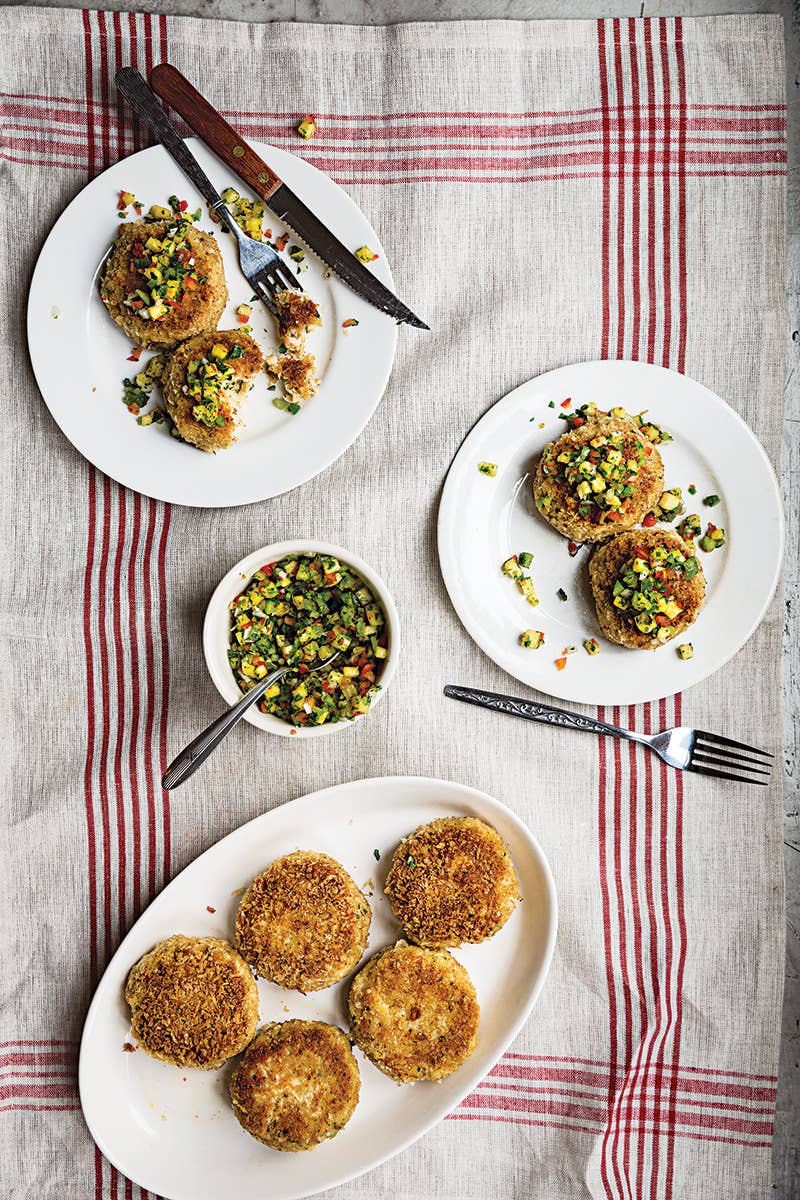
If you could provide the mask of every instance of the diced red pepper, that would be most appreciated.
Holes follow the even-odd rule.
[[[571,397],[566,399],[562,401],[560,406],[564,409],[569,408],[572,403]]]
[[[298,668],[299,673],[302,675],[309,673],[309,668],[305,663],[301,663]]]
[[[577,554],[580,547],[577,543],[573,541],[568,541],[568,550],[571,557],[573,557]]]
[[[184,213],[188,208],[188,200],[181,200],[179,203],[179,210]]]
[[[558,671],[562,671],[566,667],[567,661],[567,656],[562,656],[555,660],[555,666]]]
[[[642,523],[644,527],[649,528],[656,524],[656,519],[655,515],[651,512],[646,515],[643,519]]]
[[[127,361],[138,362],[141,356],[142,352],[142,347],[136,347],[128,357]]]
[[[283,251],[288,243],[289,239],[289,233],[287,232],[278,237],[275,242],[275,246],[279,251]]]

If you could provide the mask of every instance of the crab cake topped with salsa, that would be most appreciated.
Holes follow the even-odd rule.
[[[204,451],[211,452],[226,448],[234,443],[240,423],[240,401],[263,366],[263,355],[252,338],[244,331],[212,331],[190,339],[172,354],[162,376],[163,396],[167,410],[183,440]]]
[[[653,509],[663,490],[664,472],[662,460],[657,448],[631,418],[595,412],[581,423],[545,447],[536,471],[533,488],[537,510],[559,533],[577,542],[601,541],[636,525]]]
[[[256,983],[248,966],[227,941],[208,937],[192,937],[176,934],[161,942],[134,965],[129,974],[124,996],[131,1009],[131,1030],[140,1047],[150,1056],[183,1068],[216,1069],[231,1057],[241,1052],[252,1038],[258,1024],[258,997]]]
[[[453,817],[435,820],[421,827],[402,841],[394,855],[385,888],[395,914],[407,937],[422,946],[445,947],[481,942],[491,937],[504,925],[520,898],[519,884],[509,853],[497,830],[475,817]]]
[[[110,315],[135,343],[144,347],[170,348],[195,335],[216,327],[228,298],[221,255],[215,238],[197,228],[189,218],[177,216],[172,220],[126,223],[120,227],[116,242],[109,256],[100,286],[101,297]]]
[[[602,633],[611,641],[633,649],[656,649],[684,631],[695,621],[704,600],[705,584],[703,571],[691,547],[674,531],[653,528],[629,531],[597,548],[589,561],[589,576]]]
[[[347,1124],[358,1103],[360,1084],[359,1070],[347,1036],[341,1029],[318,1021],[291,1020],[263,1026],[232,1073],[230,1091],[235,1115],[244,1129],[257,1140],[276,1150],[294,1152],[309,1150],[337,1133]]]
[[[371,917],[368,901],[342,866],[327,854],[307,851],[296,851],[277,860],[251,884],[241,900],[236,919],[236,941],[239,951],[259,975],[287,988],[305,993],[329,987],[352,971],[362,956],[366,947]]]
[[[348,998],[351,1031],[355,1042],[379,1070],[400,1083],[441,1079],[453,1073],[473,1052],[477,1043],[480,1010],[474,987],[466,970],[449,952],[410,945],[402,940],[373,957],[355,977]]]

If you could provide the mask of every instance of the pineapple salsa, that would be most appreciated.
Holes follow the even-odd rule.
[[[296,725],[319,725],[353,719],[367,712],[388,652],[388,629],[384,613],[370,589],[353,570],[335,558],[321,555],[292,555],[261,567],[231,604],[231,631],[228,658],[240,688],[244,693],[276,667],[296,664],[298,669],[269,688],[259,706],[262,711]],[[309,670],[337,654],[341,652],[328,671],[309,675]]]

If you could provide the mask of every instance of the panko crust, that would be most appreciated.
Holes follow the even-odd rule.
[[[304,350],[306,334],[314,328],[320,327],[322,323],[317,303],[303,291],[295,289],[288,289],[277,293],[274,298],[277,311],[278,330],[281,341],[288,351],[300,351]]]
[[[435,820],[422,826],[402,841],[395,852],[385,886],[385,892],[406,936],[419,945],[441,948],[481,942],[493,936],[505,924],[520,898],[518,879],[508,850],[497,830],[475,817],[453,817]]]
[[[310,353],[287,353],[268,356],[266,360],[266,371],[272,380],[282,380],[287,398],[294,400],[308,400],[318,393],[320,381],[316,374],[316,367],[314,355]]]
[[[236,917],[236,944],[241,954],[259,975],[287,988],[307,993],[329,987],[343,978],[356,967],[366,948],[371,918],[370,906],[366,898],[343,867],[328,854],[306,851],[296,851],[277,860],[253,881],[242,898]]]
[[[636,548],[645,549],[648,553],[655,547],[662,547],[668,551],[676,550],[687,557],[696,557],[694,547],[687,543],[673,530],[653,528],[630,531],[610,540],[594,550],[589,561],[589,576],[599,622],[603,634],[608,640],[631,649],[655,650],[683,633],[696,620],[705,598],[705,578],[698,560],[698,573],[691,579],[678,579],[674,585],[674,597],[684,610],[674,622],[675,631],[668,639],[661,641],[638,630],[628,614],[619,611],[613,604],[613,586],[624,563],[633,557]]]
[[[133,243],[152,237],[162,239],[175,221],[156,222],[129,222],[121,225],[115,244],[108,258],[101,282],[101,297],[111,317],[137,345],[147,348],[170,348],[191,337],[216,327],[227,303],[228,293],[220,250],[213,236],[195,227],[190,228],[186,235],[199,281],[195,290],[183,292],[178,305],[157,322],[142,318],[124,302],[138,288],[147,289],[147,281],[131,263]]]
[[[402,940],[373,957],[355,977],[348,998],[351,1032],[356,1043],[378,1069],[399,1083],[441,1079],[451,1074],[471,1055],[477,1044],[480,1010],[474,986],[465,968],[447,951],[415,946]]]
[[[138,1044],[149,1056],[178,1066],[209,1070],[218,1068],[229,1058],[241,1052],[252,1038],[258,1023],[258,996],[256,983],[247,964],[227,941],[208,937],[192,937],[176,934],[159,943],[139,960],[130,971],[125,990],[125,998],[131,1009],[131,1030]]]
[[[561,534],[577,542],[601,541],[638,525],[646,514],[654,508],[664,489],[664,469],[660,453],[631,420],[598,412],[578,428],[572,429],[545,447],[536,469],[533,487],[534,499],[540,515]],[[557,460],[560,454],[582,448],[596,438],[620,433],[623,438],[623,455],[627,458],[643,453],[644,459],[632,485],[633,493],[619,519],[599,522],[580,514],[581,500],[562,476],[562,466]]]
[[[358,1103],[360,1087],[359,1070],[348,1039],[341,1029],[319,1021],[292,1020],[263,1026],[235,1068],[230,1081],[230,1092],[235,1115],[244,1129],[254,1138],[275,1150],[293,1152],[309,1150],[337,1133],[347,1124]]]
[[[228,447],[235,441],[241,422],[240,405],[244,395],[263,366],[264,359],[259,347],[249,334],[239,330],[222,331],[215,330],[198,335],[185,342],[170,356],[162,376],[162,389],[165,406],[179,433],[185,441],[206,452],[212,453]],[[192,411],[196,401],[183,392],[189,362],[208,357],[214,344],[224,345],[229,350],[237,345],[244,353],[231,363],[234,372],[230,387],[225,389],[225,400],[222,410],[224,424],[210,428],[195,419]]]

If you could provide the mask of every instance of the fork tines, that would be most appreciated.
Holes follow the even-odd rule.
[[[688,770],[720,778],[765,786],[771,772],[773,755],[761,750],[719,735],[696,730]]]

